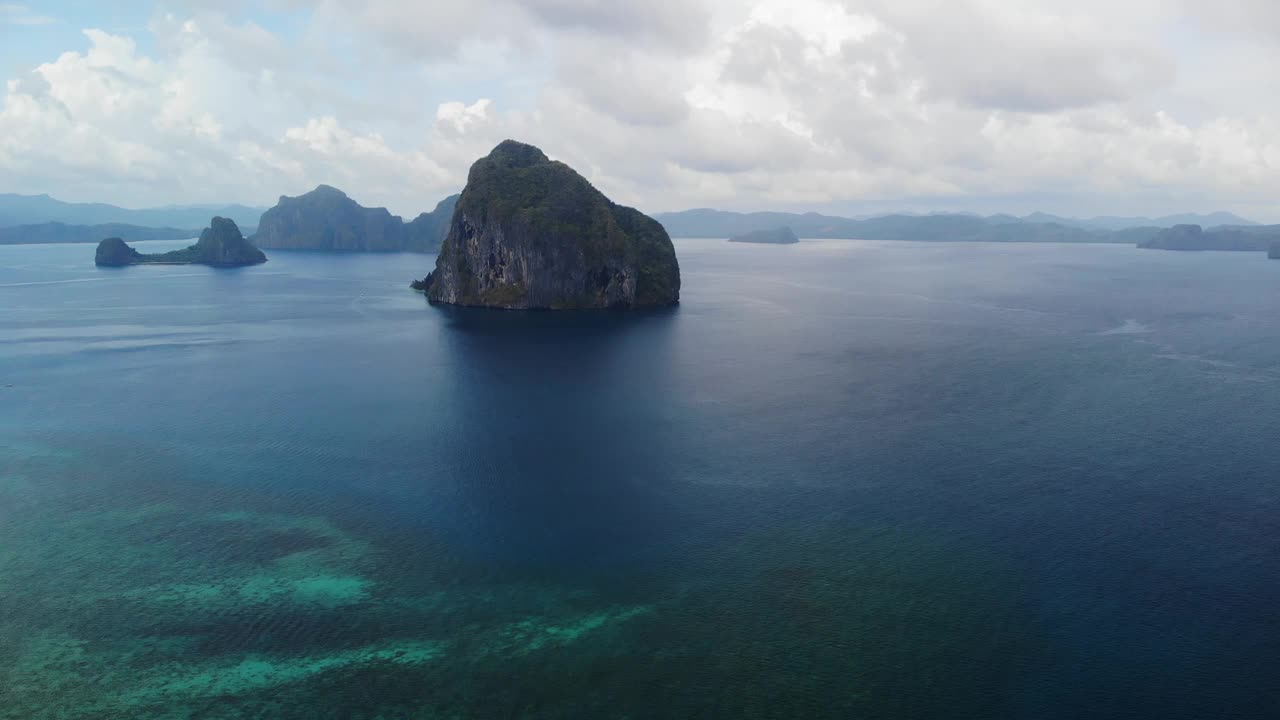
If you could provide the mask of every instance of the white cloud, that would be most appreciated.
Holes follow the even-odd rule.
[[[964,0],[905,2],[886,0],[846,0],[848,9],[875,17],[897,41],[896,53],[904,71],[919,78],[927,96],[988,108],[1035,111],[1050,111],[1130,99],[1170,84],[1174,73],[1174,57],[1159,45],[1160,15],[1147,10],[1140,15],[1147,23],[1139,26],[1127,22],[1131,11],[1101,9],[1094,3],[1009,2],[1002,0]]]
[[[436,118],[439,124],[450,128],[456,133],[461,134],[467,132],[472,127],[482,123],[489,119],[492,101],[488,99],[480,99],[469,105],[455,101],[440,104],[437,109]]]
[[[1275,218],[1270,201],[1280,187],[1280,129],[1267,70],[1276,50],[1256,40],[1257,27],[1277,19],[1270,4],[1225,0],[1219,21],[1207,25],[1204,7],[1190,2],[1080,0],[1068,6],[1048,0],[661,0],[479,0],[409,4],[378,0],[357,5],[333,0],[289,0],[308,13],[301,32],[281,38],[247,15],[228,16],[215,5],[188,0],[185,13],[157,15],[150,28],[156,51],[144,56],[131,38],[88,30],[88,48],[47,59],[28,76],[9,79],[0,117],[0,188],[134,204],[229,200],[264,203],[329,182],[364,202],[412,215],[462,186],[469,164],[506,136],[526,140],[576,167],[618,200],[653,211],[703,205],[829,209],[916,207],[1029,210],[1031,202],[1057,212],[1152,212],[1223,207]]]

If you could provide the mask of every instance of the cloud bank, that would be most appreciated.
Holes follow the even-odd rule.
[[[1280,132],[1270,78],[1280,15],[1271,3],[1225,0],[1209,11],[1201,3],[1137,0],[1128,3],[977,0],[484,0],[422,3],[282,0],[276,10],[289,18],[288,30],[274,29],[249,5],[191,1],[157,7],[147,30],[127,35],[85,27],[83,46],[31,61],[30,71],[8,79],[0,108],[0,191],[37,192],[130,205],[226,201],[266,204],[324,182],[344,188],[360,201],[412,216],[463,185],[469,163],[507,136],[534,143],[576,167],[614,198],[653,212],[699,206],[850,211],[898,209],[1046,210],[1067,213],[1154,213],[1222,208],[1280,221],[1272,202],[1280,186]],[[0,4],[0,23],[45,20],[20,6]]]

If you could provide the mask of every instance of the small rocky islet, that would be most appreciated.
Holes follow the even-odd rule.
[[[98,244],[95,256],[95,265],[102,267],[119,267],[143,264],[200,264],[218,267],[234,267],[260,264],[267,261],[266,255],[243,236],[235,222],[226,218],[214,217],[209,227],[202,232],[197,243],[184,249],[155,254],[142,254],[117,237],[105,239]]]
[[[508,139],[471,167],[466,187],[458,201],[434,270],[424,279],[411,284],[436,304],[524,310],[637,309],[673,305],[679,302],[680,272],[672,240],[660,223],[634,209],[615,204],[567,164],[551,160],[536,147]]]
[[[759,230],[736,235],[729,238],[729,242],[740,243],[767,244],[796,244],[800,241],[790,227],[782,227],[770,229]]]

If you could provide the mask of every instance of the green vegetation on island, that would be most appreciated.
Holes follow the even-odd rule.
[[[142,264],[201,264],[222,267],[232,267],[258,264],[266,262],[266,255],[243,236],[233,220],[214,216],[210,226],[202,232],[197,243],[187,248],[159,254],[143,254],[130,247],[120,237],[109,238],[100,242],[96,250],[95,264],[99,266],[114,267]]]
[[[679,301],[680,273],[674,247],[661,224],[633,209],[614,204],[568,165],[551,160],[536,147],[508,140],[473,165],[433,272],[412,287],[425,292],[433,303],[512,309],[573,309],[640,308],[675,304]]]

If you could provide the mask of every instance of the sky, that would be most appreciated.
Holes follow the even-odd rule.
[[[1280,222],[1280,6],[1272,0],[615,0],[166,0],[159,2],[68,0],[0,2],[0,190],[135,207],[232,202],[266,206],[324,183],[339,187],[359,202],[411,217],[464,186],[469,165],[506,137],[532,143],[578,170],[614,200],[652,213],[703,207],[858,214],[890,211],[1049,212],[1067,215],[1152,215],[1227,209],[1261,221]]]

